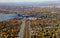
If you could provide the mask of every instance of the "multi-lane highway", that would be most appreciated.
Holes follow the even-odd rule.
[[[22,18],[22,23],[20,31],[20,36],[21,34],[20,38],[31,38],[30,27],[29,21],[25,21],[27,20],[25,17],[23,20]]]
[[[20,21],[22,22],[20,31],[18,35],[19,37],[16,38],[31,38],[30,28],[30,24],[29,21],[25,21],[28,19],[24,18]]]
[[[25,22],[25,18],[20,21],[22,22],[20,31],[18,35],[19,37],[17,38],[23,38],[24,34]]]
[[[31,34],[30,36],[31,33],[30,30],[29,22],[28,20],[25,24],[24,34],[24,38],[31,38]]]

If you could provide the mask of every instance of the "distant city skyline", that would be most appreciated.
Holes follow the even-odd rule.
[[[60,0],[0,0],[0,2],[42,2],[53,1],[60,1]]]

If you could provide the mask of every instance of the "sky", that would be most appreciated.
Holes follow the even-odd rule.
[[[41,2],[52,1],[60,1],[58,0],[0,0],[0,2]]]

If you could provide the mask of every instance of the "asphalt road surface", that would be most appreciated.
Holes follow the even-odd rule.
[[[26,22],[25,25],[24,37],[25,38],[31,38],[30,31],[30,29],[29,22]]]

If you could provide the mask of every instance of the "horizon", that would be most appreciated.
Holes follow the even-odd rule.
[[[26,3],[30,2],[34,2],[32,3],[37,2],[60,2],[60,0],[0,0],[0,3],[23,3],[28,2]]]

